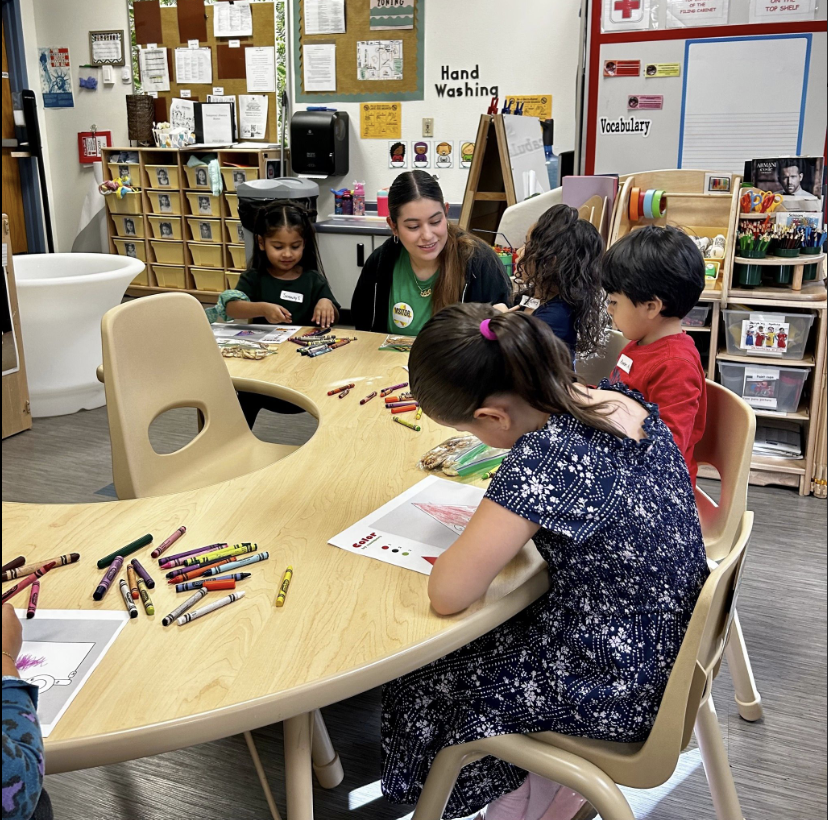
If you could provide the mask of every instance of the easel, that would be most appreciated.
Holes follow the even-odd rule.
[[[467,183],[458,227],[473,233],[477,229],[490,232],[474,234],[491,244],[495,244],[495,235],[502,216],[507,207],[517,203],[503,119],[502,114],[493,115],[483,114],[480,119],[472,162]]]

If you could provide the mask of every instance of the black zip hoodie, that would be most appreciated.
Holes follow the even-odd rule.
[[[393,333],[397,330],[388,326],[388,313],[394,268],[403,247],[391,237],[371,254],[364,265],[351,301],[351,318],[357,330]],[[460,300],[466,303],[504,303],[511,306],[511,284],[497,255],[486,245],[477,242],[477,247],[466,267],[466,281]]]

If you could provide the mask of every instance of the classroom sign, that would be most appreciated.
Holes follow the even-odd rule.
[[[728,7],[728,0],[669,0],[667,10],[667,28],[698,27],[716,25],[723,25],[727,23]]]
[[[506,104],[513,112],[521,103],[523,106],[522,114],[525,116],[537,117],[541,119],[548,119],[552,117],[552,94],[545,94],[543,95],[515,95],[506,97]]]
[[[389,102],[387,103],[361,103],[360,108],[360,135],[362,139],[401,139],[401,118],[402,110],[400,102]]]
[[[39,55],[39,72],[44,108],[66,108],[74,106],[72,88],[71,67],[68,47],[43,47],[38,49]]]

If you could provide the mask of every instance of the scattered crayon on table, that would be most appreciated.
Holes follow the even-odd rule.
[[[134,603],[133,598],[128,583],[124,579],[120,579],[119,584],[119,589],[123,599],[126,608],[131,619],[137,618],[138,614],[138,610]]]
[[[169,547],[183,535],[186,533],[186,526],[181,526],[166,539],[155,549],[151,552],[151,557],[155,559],[159,558]]]
[[[93,594],[93,599],[97,601],[102,600],[121,568],[124,562],[123,556],[115,556]]]
[[[360,405],[364,405],[365,404],[369,401],[377,396],[377,392],[376,391],[371,393],[360,401]]]
[[[393,421],[402,425],[414,431],[419,432],[421,431],[421,427],[413,423],[403,419],[398,415],[393,417]]]
[[[138,600],[140,596],[137,583],[137,574],[133,566],[130,564],[127,568],[127,578],[128,588],[131,594],[132,600]]]
[[[40,580],[36,580],[31,583],[29,598],[26,615],[27,620],[35,617],[40,589]]]
[[[284,605],[289,586],[292,579],[293,571],[292,565],[287,567],[284,574],[278,595],[275,602],[276,607],[281,607]]]
[[[110,565],[116,557],[125,557],[152,542],[153,538],[152,534],[147,534],[108,555],[97,561],[97,568],[102,569]]]
[[[266,551],[255,555],[230,558],[229,562],[215,566],[208,567],[203,573],[204,578],[221,575],[223,572],[232,571],[262,561],[269,559],[269,553]]]
[[[229,605],[245,596],[245,591],[234,592],[224,598],[218,599],[203,607],[183,615],[177,619],[177,624],[181,626],[204,616],[225,606]]]
[[[422,409],[423,408],[418,405],[417,410],[415,417],[415,422],[420,420],[422,416]]]
[[[15,579],[32,573],[49,563],[54,563],[56,567],[64,566],[72,564],[78,561],[80,557],[80,553],[70,553],[42,561],[19,565],[3,572],[1,577],[3,582]],[[15,562],[9,562],[14,563],[19,559],[15,559]]]
[[[220,542],[214,544],[202,546],[191,550],[165,557],[158,565],[163,569],[167,569],[178,565],[180,561],[191,556],[217,550],[228,546],[226,542]]]
[[[24,565],[26,560],[24,556],[21,555],[13,559],[7,563],[2,565],[2,569],[1,567],[0,570],[3,574],[3,580],[7,580],[5,577],[5,573],[8,571],[13,570]]]
[[[140,597],[146,613],[150,616],[154,614],[154,606],[149,594],[145,581],[139,575],[138,582],[138,586]]]
[[[385,397],[389,395],[396,390],[401,389],[408,386],[408,382],[397,384],[390,387],[381,389],[381,396]]]
[[[355,383],[349,383],[347,384],[333,389],[327,392],[327,396],[332,396],[355,387]]]
[[[155,586],[155,582],[146,570],[137,559],[132,559],[130,563],[136,573],[145,583],[148,589],[153,589]]]
[[[388,403],[385,405],[387,409],[393,409],[401,407],[410,407],[415,408],[419,406],[418,402],[411,400],[405,400],[396,402]]]
[[[211,563],[217,558],[236,556],[245,554],[257,551],[258,545],[254,543],[244,542],[217,551],[186,559],[182,566],[189,567],[193,567],[200,566]]]
[[[166,627],[173,623],[178,617],[182,615],[204,597],[209,593],[204,589],[199,589],[189,598],[162,619],[162,625]]]
[[[350,389],[346,389],[339,393],[339,394],[338,398],[341,399],[345,397],[350,393]]]
[[[8,589],[2,593],[2,603],[4,603],[12,597],[38,580],[49,571],[57,565],[54,561],[49,563],[37,570],[33,573],[25,577],[14,586]]]
[[[391,414],[394,415],[402,413],[413,412],[417,409],[417,406],[412,404],[408,405],[403,404],[403,405],[397,407],[391,408]]]

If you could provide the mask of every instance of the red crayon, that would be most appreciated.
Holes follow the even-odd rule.
[[[349,383],[347,384],[329,391],[327,393],[328,396],[332,396],[355,387],[355,383]]]
[[[341,339],[334,343],[335,344],[330,345],[330,349],[333,350],[350,343],[350,339]]]
[[[28,587],[57,565],[57,562],[50,562],[40,569],[22,579],[19,583],[2,593],[2,603],[4,603],[19,592]]]
[[[377,396],[376,390],[361,400],[360,401],[360,405],[364,405],[365,404],[372,399]]]
[[[235,589],[236,583],[235,579],[228,579],[226,580],[208,580],[203,582],[203,588],[211,591],[218,590]]]
[[[185,582],[201,576],[207,570],[216,565],[224,563],[229,563],[234,562],[241,557],[249,557],[247,556],[234,556],[227,558],[220,558],[208,564],[196,569],[184,572],[181,572],[177,575],[168,575],[168,583],[173,585],[179,583]]]
[[[391,414],[394,415],[401,413],[412,412],[417,409],[417,405],[406,405],[395,407],[391,409]]]
[[[32,582],[26,616],[27,620],[35,617],[40,589],[40,582],[36,580],[37,581]]]
[[[186,533],[186,526],[180,526],[175,532],[159,545],[156,549],[151,552],[151,557],[156,559],[163,553],[179,538]]]

